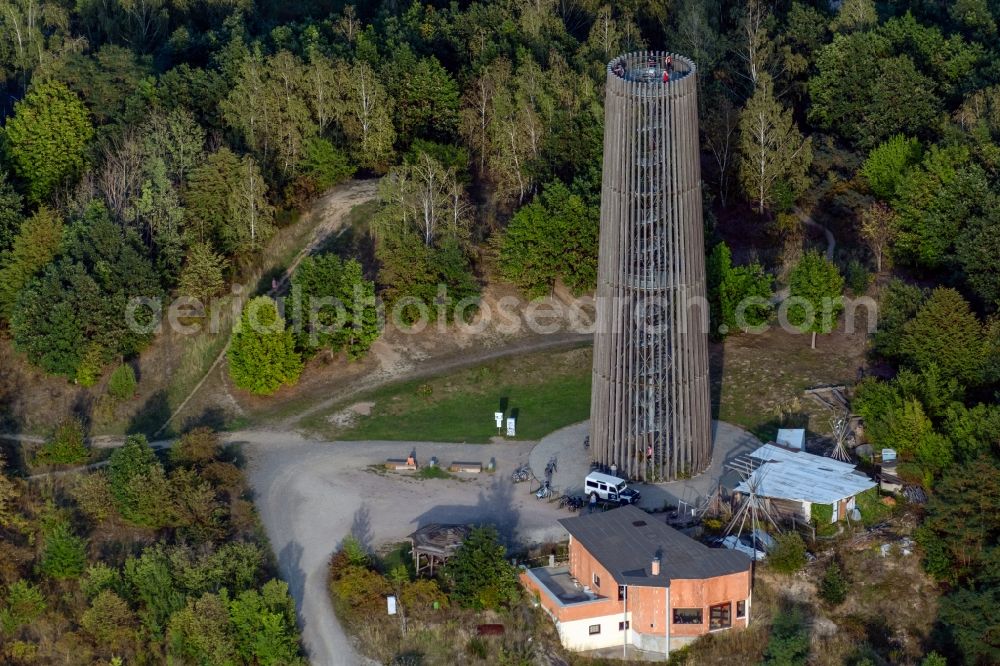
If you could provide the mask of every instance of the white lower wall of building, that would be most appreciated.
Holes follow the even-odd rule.
[[[631,613],[626,614],[617,614],[557,623],[557,629],[563,646],[569,650],[578,651],[590,650],[616,646],[621,646],[627,635],[631,642],[633,631],[619,631],[619,624],[625,620],[631,621]],[[590,630],[595,625],[600,627],[599,633],[592,634]]]
[[[638,649],[651,654],[663,654],[666,659],[666,650],[665,650],[667,639],[665,635],[651,634],[644,634],[636,632],[631,634],[630,638],[633,646]],[[701,637],[697,636],[671,636],[670,641],[670,651],[681,649]]]

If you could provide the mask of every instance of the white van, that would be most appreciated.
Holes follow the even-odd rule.
[[[640,498],[640,493],[634,489],[628,488],[624,479],[598,472],[592,472],[585,478],[585,494],[589,497],[595,497],[599,500],[618,502],[622,504],[636,504]]]

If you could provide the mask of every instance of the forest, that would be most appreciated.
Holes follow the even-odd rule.
[[[32,483],[0,474],[0,581],[4,586],[0,614],[0,661],[10,664],[84,663],[117,666],[124,664],[302,664],[294,604],[284,581],[279,580],[243,476],[231,451],[223,451],[215,433],[203,428],[187,432],[161,461],[143,435],[134,435],[108,457],[106,468],[85,472],[64,482],[54,477]],[[64,452],[84,446],[79,424],[65,423],[47,448]]]
[[[995,575],[1000,549],[1000,322],[1000,77],[997,0],[792,1],[734,0],[422,2],[225,2],[0,0],[0,336],[30,364],[84,388],[111,374],[108,391],[127,397],[137,381],[128,364],[155,340],[155,312],[139,309],[132,326],[123,314],[132,298],[209,300],[250,276],[265,244],[321,193],[350,178],[379,178],[377,209],[367,224],[375,250],[369,258],[320,254],[299,265],[290,282],[305,295],[340,298],[360,291],[349,327],[334,334],[314,332],[264,294],[248,300],[244,314],[278,327],[281,336],[236,332],[229,353],[229,376],[238,387],[264,395],[296,382],[320,348],[360,358],[379,335],[378,307],[404,302],[403,323],[416,317],[412,303],[446,307],[450,317],[492,281],[511,283],[530,297],[550,293],[558,283],[576,294],[591,291],[596,279],[605,66],[612,56],[639,48],[668,49],[691,57],[699,68],[702,168],[713,333],[720,339],[774,316],[766,306],[737,321],[734,308],[746,296],[770,297],[779,283],[811,301],[842,294],[877,296],[881,315],[855,402],[872,444],[899,449],[906,477],[929,493],[919,534],[927,571],[941,584],[938,626],[928,645],[961,664],[1000,662],[1000,594]],[[3,644],[26,661],[48,648],[7,641],[44,609],[76,594],[66,617],[89,601],[115,607],[130,630],[114,656],[84,612],[71,621],[88,635],[95,658],[189,649],[167,639],[187,597],[178,591],[176,609],[150,608],[126,558],[173,558],[174,549],[219,538],[169,517],[153,524],[119,504],[119,516],[177,540],[116,554],[126,578],[97,584],[122,572],[84,573],[78,551],[98,552],[65,516],[85,510],[83,501],[54,491],[47,496],[22,495],[30,521],[0,511],[3,543],[26,543],[4,567]],[[185,588],[191,602],[238,620],[236,607],[254,577],[223,585],[220,579]],[[797,211],[805,209],[836,232],[841,244],[834,261],[807,250]],[[206,482],[170,466],[158,472],[171,493]],[[56,548],[73,554],[72,576],[54,573],[47,552]],[[284,593],[271,586],[257,599],[287,621]],[[273,664],[233,638],[239,659]],[[53,462],[74,460],[74,452],[52,447]],[[829,334],[830,327],[802,325],[806,333]]]

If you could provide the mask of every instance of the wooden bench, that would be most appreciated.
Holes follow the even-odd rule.
[[[385,468],[394,471],[417,471],[417,466],[414,460],[408,459],[387,459],[385,463]]]
[[[482,463],[478,462],[463,462],[455,461],[450,464],[449,471],[451,472],[482,473]]]

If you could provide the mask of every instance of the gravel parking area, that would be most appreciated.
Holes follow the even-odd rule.
[[[257,431],[234,433],[228,440],[241,446],[248,459],[248,476],[255,493],[255,502],[275,554],[282,578],[287,581],[296,603],[305,645],[312,663],[324,666],[365,664],[336,620],[327,593],[327,562],[343,538],[351,533],[368,546],[399,541],[425,523],[492,523],[508,538],[531,544],[564,537],[565,533],[555,520],[572,514],[553,503],[535,500],[528,483],[514,484],[509,479],[511,470],[527,461],[534,442],[477,445],[388,442],[321,442],[306,440],[294,434]],[[494,457],[498,468],[495,474],[464,474],[452,479],[420,479],[404,473],[390,473],[371,468],[390,458],[404,458],[413,449],[420,464],[435,455],[445,467],[453,461],[480,461],[485,465]]]
[[[731,488],[739,482],[738,476],[724,467],[726,463],[759,447],[761,443],[755,436],[739,427],[720,421],[713,421],[713,455],[711,463],[705,471],[689,479],[659,484],[633,483],[643,496],[639,506],[646,508],[661,508],[665,502],[679,507],[683,503],[696,506],[713,493],[719,483]],[[539,480],[544,479],[545,466],[553,457],[557,463],[556,471],[552,477],[552,486],[557,494],[583,494],[583,482],[590,469],[589,451],[583,445],[584,438],[589,434],[589,422],[585,421],[559,430],[541,439],[536,447],[530,452],[530,463],[534,474]]]
[[[508,542],[535,543],[566,538],[556,520],[573,514],[549,502],[536,500],[532,492],[539,482],[512,484],[510,471],[529,461],[537,478],[542,480],[546,463],[554,455],[558,462],[553,484],[556,493],[582,493],[582,482],[589,468],[588,452],[582,444],[590,426],[586,421],[560,430],[538,441],[482,445],[405,442],[318,442],[290,433],[251,431],[230,434],[229,442],[240,445],[248,460],[248,477],[255,494],[255,502],[277,559],[281,575],[296,601],[303,639],[312,663],[325,666],[365,664],[336,620],[327,593],[327,563],[345,535],[352,534],[369,548],[402,540],[420,526],[430,523],[493,523]],[[638,484],[646,507],[660,507],[665,501],[676,505],[681,499],[693,503],[708,495],[724,476],[724,462],[760,444],[750,433],[725,423],[715,422],[716,446],[711,467],[693,479],[666,484]],[[418,479],[410,473],[386,472],[381,466],[387,458],[405,458],[413,450],[420,465],[434,457],[445,467],[454,461],[496,463],[496,474],[458,474],[448,479]]]

